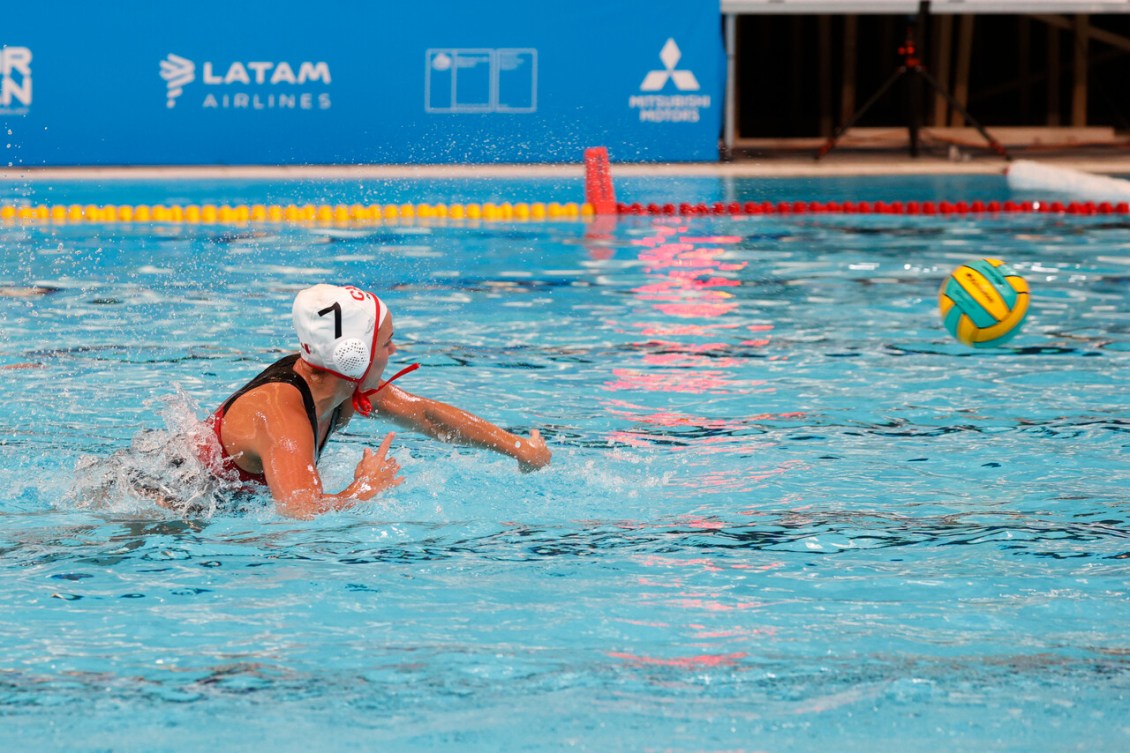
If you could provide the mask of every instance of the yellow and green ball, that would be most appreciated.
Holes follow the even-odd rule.
[[[1027,282],[998,259],[982,259],[959,266],[944,282],[939,292],[939,306],[945,327],[958,341],[975,348],[990,348],[1006,343],[1018,333],[1028,314],[1030,294]]]

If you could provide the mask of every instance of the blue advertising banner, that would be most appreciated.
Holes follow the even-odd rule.
[[[483,4],[457,1],[417,3],[195,0],[189,5],[126,0],[94,5],[76,0],[49,0],[6,7],[0,33],[0,125],[3,129],[2,164],[16,166],[67,165],[523,163],[578,162],[585,146],[606,145],[615,161],[716,161],[723,113],[724,58],[718,5],[697,0],[579,0],[568,5],[506,0]]]

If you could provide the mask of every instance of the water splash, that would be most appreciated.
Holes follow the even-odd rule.
[[[79,508],[135,513],[164,508],[180,515],[212,517],[219,509],[230,509],[243,486],[236,473],[221,466],[218,440],[210,425],[198,419],[198,406],[178,386],[173,394],[162,398],[164,429],[144,429],[133,437],[130,447],[118,451],[107,457],[84,455],[76,463],[74,484],[64,498],[64,503]]]

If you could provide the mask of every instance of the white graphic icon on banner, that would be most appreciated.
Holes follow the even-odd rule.
[[[167,107],[171,108],[175,106],[176,100],[183,92],[183,87],[195,80],[195,65],[192,61],[174,54],[169,54],[166,59],[160,62],[160,75],[166,81],[167,89]]]
[[[661,51],[659,56],[664,66],[664,70],[653,70],[648,73],[640,87],[641,91],[650,92],[660,91],[665,87],[669,79],[673,81],[678,91],[697,91],[700,87],[695,75],[689,70],[675,70],[681,58],[681,51],[673,38],[669,38]]]
[[[426,50],[425,111],[431,113],[472,114],[495,113],[507,114],[532,113],[537,111],[537,50],[532,48],[449,48]]]

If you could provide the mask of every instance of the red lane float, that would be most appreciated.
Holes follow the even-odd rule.
[[[705,215],[732,216],[819,214],[878,214],[942,216],[1024,213],[1040,213],[1082,215],[1130,214],[1130,202],[1124,201],[1114,204],[1109,201],[1072,201],[1065,204],[1061,201],[1042,202],[988,201],[873,201],[762,201],[695,203],[625,203],[616,201],[608,152],[604,146],[585,149],[584,157],[586,202],[592,207],[593,214],[692,216]],[[1010,183],[1023,165],[1016,162],[1009,172]],[[1042,165],[1044,173],[1050,169]]]
[[[990,201],[884,201],[826,201],[792,201],[731,202],[691,203],[616,203],[613,208],[618,215],[716,216],[796,215],[805,214],[876,214],[937,216],[1030,213],[1088,215],[1130,214],[1130,202],[1070,202],[1065,204],[1061,201],[1042,202]]]

